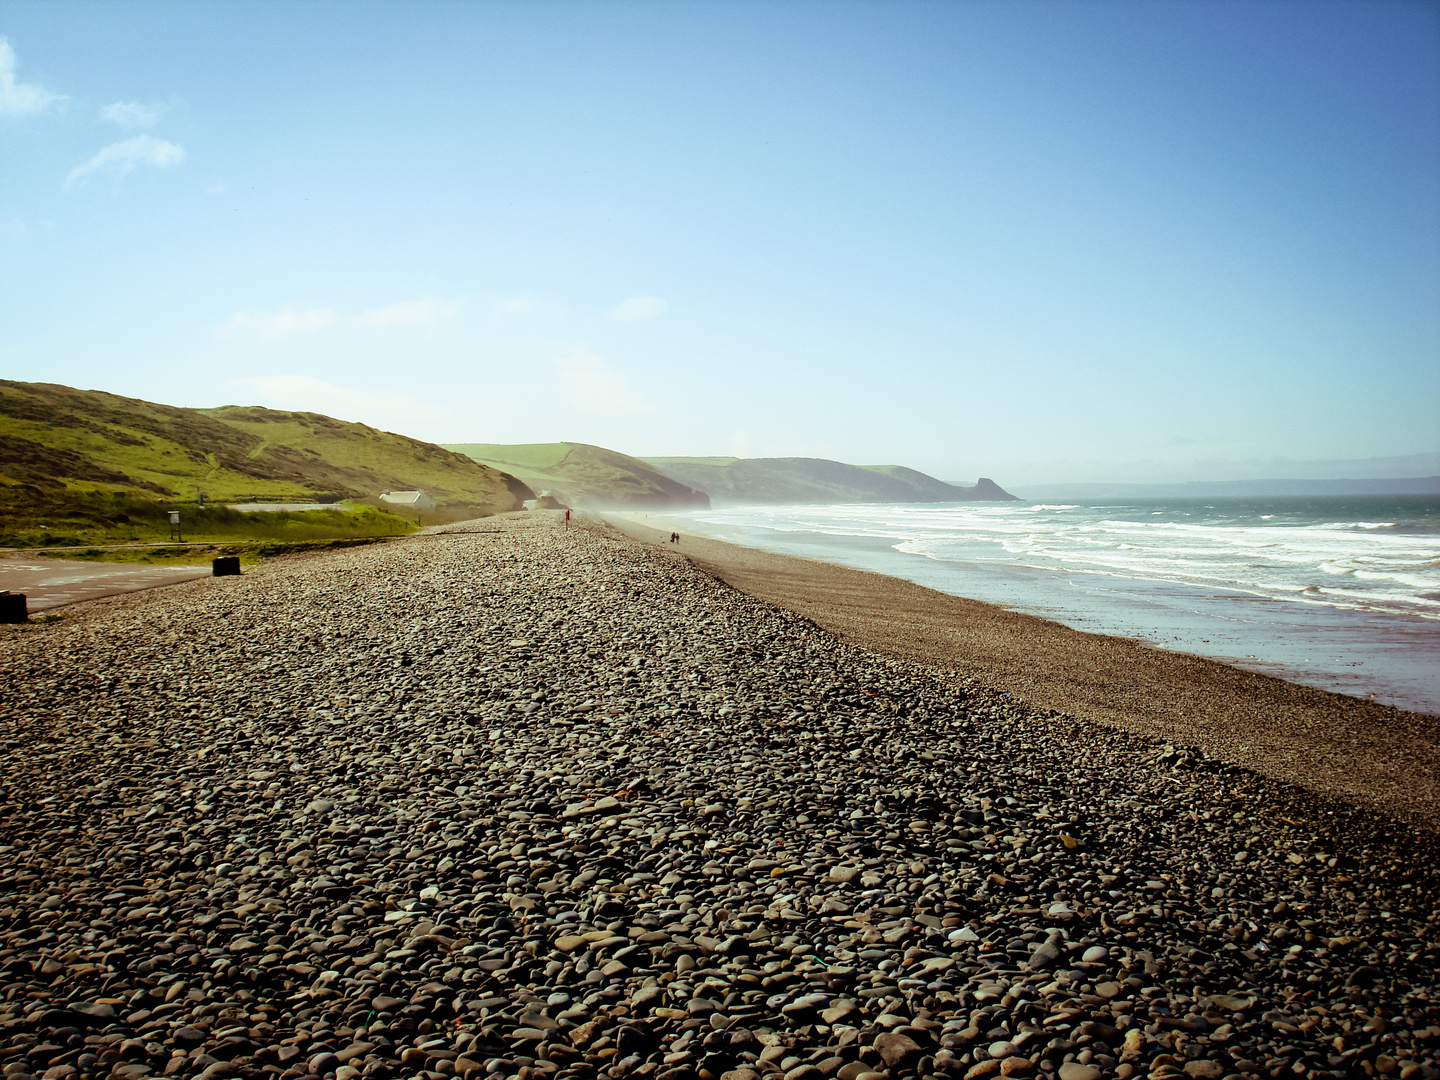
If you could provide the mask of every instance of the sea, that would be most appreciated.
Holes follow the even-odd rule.
[[[1161,648],[1202,655],[1297,682],[1422,712],[1440,714],[1440,499],[1433,496],[1113,499],[1065,503],[854,504],[733,507],[666,515],[703,534],[771,551],[810,557],[898,577],[935,589],[1055,620],[1081,630],[1135,638]]]

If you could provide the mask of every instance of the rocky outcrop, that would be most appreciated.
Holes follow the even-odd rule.
[[[992,479],[981,477],[973,488],[960,489],[965,492],[964,498],[969,501],[1022,501],[1017,497],[1003,490]]]

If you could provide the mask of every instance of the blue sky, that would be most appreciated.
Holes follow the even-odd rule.
[[[590,441],[635,454],[803,455],[911,465],[950,479],[1152,481],[1285,473],[1285,463],[1440,451],[1440,5],[1395,3],[324,3],[7,3],[0,21],[0,373],[185,405],[249,403],[320,411],[437,441]]]

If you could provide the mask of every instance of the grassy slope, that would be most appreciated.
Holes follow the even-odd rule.
[[[942,481],[923,473],[901,466],[888,465],[884,466],[865,466],[865,468],[906,480],[924,489],[936,491],[938,501],[1023,501],[1003,489],[987,478],[981,478],[976,484],[970,485],[959,482]]]
[[[269,458],[329,490],[337,490],[356,497],[376,496],[381,490],[422,488],[442,506],[453,504],[508,510],[534,494],[503,471],[476,462],[467,456],[433,444],[312,413],[290,413],[258,408],[228,406],[203,412],[256,439],[252,459]]]
[[[550,490],[569,505],[636,507],[702,508],[710,505],[706,496],[639,459],[590,444],[562,442],[530,444],[447,444],[447,448],[469,455],[476,460],[518,476],[537,491]]]
[[[446,511],[472,516],[517,508],[532,493],[515,478],[432,444],[319,415],[232,406],[207,410],[187,409],[51,384],[0,382],[0,530],[19,536],[28,530],[71,531],[95,540],[95,533],[133,526],[151,532],[158,501],[193,502],[199,490],[212,502],[264,500],[311,501],[320,495],[373,500],[384,489],[423,487]],[[215,528],[252,534],[320,525],[348,533],[359,521],[282,522],[280,518],[223,521],[215,519]],[[393,532],[395,521],[369,523]]]
[[[961,490],[950,484],[917,470],[897,465],[862,466],[862,468],[885,476],[899,483],[910,486],[917,494],[913,501],[925,501],[930,498],[939,501],[949,501],[957,498],[957,491]]]
[[[446,448],[479,461],[500,461],[537,473],[549,473],[563,462],[577,444],[561,442],[525,444],[495,444],[483,443],[445,444]]]
[[[61,386],[0,381],[0,423],[7,438],[0,454],[0,483],[55,489],[123,488],[189,500],[201,489],[215,502],[250,497],[304,500],[322,494],[371,499],[385,489],[423,487],[440,502],[508,510],[529,494],[498,472],[432,444],[319,415],[232,406],[206,410],[186,409]]]
[[[724,467],[732,464],[741,459],[735,457],[717,456],[667,456],[663,457],[647,457],[640,460],[657,467],[673,464],[691,464]]]
[[[723,465],[700,461],[680,462],[671,461],[659,466],[669,476],[707,492],[716,500],[728,503],[804,503],[870,501],[893,501],[894,486],[884,477],[852,465],[818,459],[785,459],[739,459]]]

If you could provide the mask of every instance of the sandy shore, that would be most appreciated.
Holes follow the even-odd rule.
[[[954,671],[1038,707],[1201,749],[1205,755],[1434,829],[1440,822],[1440,718],[1306,687],[1191,655],[1165,651],[1126,639],[1080,632],[1050,621],[930,590],[905,580],[718,541],[656,515],[608,512],[603,518],[632,537],[666,546],[669,531],[682,532],[678,551],[735,588],[800,613],[835,634],[880,652]]]

